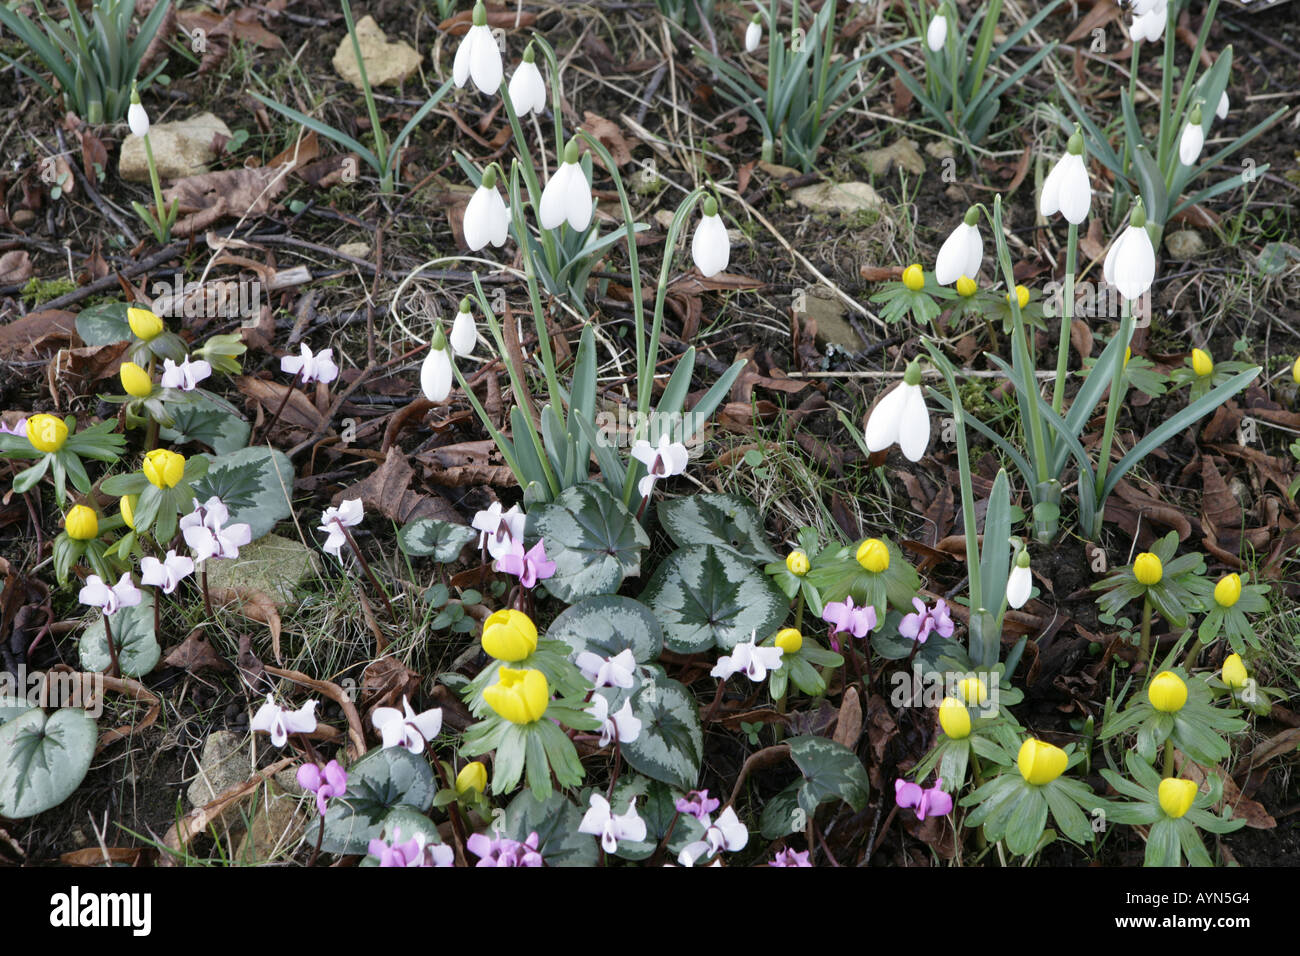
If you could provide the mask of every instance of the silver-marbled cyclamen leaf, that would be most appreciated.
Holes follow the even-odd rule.
[[[567,489],[552,503],[534,506],[528,515],[526,536],[531,540],[543,538],[548,558],[556,563],[555,575],[544,582],[547,591],[561,600],[572,603],[594,595],[616,593],[626,576],[639,576],[642,550],[649,546],[649,537],[633,516],[601,484],[585,482]]]
[[[681,547],[710,544],[754,562],[774,562],[779,557],[767,543],[765,530],[760,514],[753,505],[735,496],[724,494],[697,494],[663,502],[658,509],[659,520],[672,538]]]
[[[42,709],[32,709],[0,727],[0,816],[18,819],[30,817],[59,805],[73,793],[83,780],[93,757],[97,736],[96,722],[82,710],[66,707],[49,716]]]

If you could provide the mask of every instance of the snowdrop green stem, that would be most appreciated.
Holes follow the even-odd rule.
[[[1056,374],[1053,391],[1052,408],[1058,415],[1062,414],[1064,401],[1064,388],[1068,363],[1073,314],[1075,303],[1075,280],[1077,265],[1078,225],[1071,222],[1068,226],[1061,320],[1061,328],[1058,344]],[[1018,312],[1018,301],[1014,308]]]
[[[1097,503],[1096,526],[1093,531],[1094,535],[1099,534],[1104,512],[1106,476],[1109,471],[1112,445],[1119,408],[1126,392],[1126,369],[1123,360],[1115,364],[1107,406],[1105,424],[1097,462],[1095,486],[1098,497]],[[1122,344],[1127,350],[1133,331],[1132,303],[1121,296],[1121,322],[1119,336]]]
[[[967,570],[969,577],[969,592],[971,596],[971,611],[973,615],[982,592],[981,581],[980,556],[976,531],[977,527],[971,473],[965,427],[965,413],[951,365],[928,339],[923,344],[947,383],[951,402],[959,471],[959,487],[961,495]]]

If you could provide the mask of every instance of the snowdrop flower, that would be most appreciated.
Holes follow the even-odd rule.
[[[1008,577],[1006,596],[1008,605],[1014,609],[1019,609],[1026,603],[1030,596],[1032,587],[1032,575],[1030,569],[1030,560],[1027,550],[1022,550],[1017,554],[1015,563]]]
[[[896,803],[899,808],[915,808],[918,821],[931,817],[943,816],[951,812],[953,805],[951,796],[942,790],[942,778],[937,778],[934,787],[925,790],[916,783],[908,782],[900,778],[895,780]]]
[[[543,114],[546,104],[546,88],[543,76],[536,65],[533,46],[531,42],[525,49],[521,63],[515,71],[508,86],[508,95],[518,117],[522,118],[530,113]]]
[[[648,497],[656,480],[681,474],[685,471],[689,458],[687,450],[683,443],[671,441],[668,433],[662,433],[656,446],[652,446],[648,441],[643,439],[636,442],[631,452],[631,457],[645,465],[647,473],[638,484],[638,489],[642,498]]]
[[[495,559],[503,556],[510,551],[514,542],[523,543],[526,517],[516,504],[503,513],[500,502],[494,502],[489,507],[476,513],[471,526],[480,532],[479,549],[486,548],[491,556]]]
[[[1092,190],[1084,156],[1084,142],[1081,132],[1077,129],[1069,138],[1066,152],[1055,165],[1044,182],[1039,201],[1040,214],[1046,217],[1058,212],[1070,223],[1078,225],[1087,217],[1090,209]]]
[[[300,376],[304,385],[316,381],[327,384],[338,378],[339,370],[332,357],[332,348],[327,348],[316,354],[303,342],[300,356],[286,356],[281,359],[281,372]]]
[[[1124,298],[1131,301],[1139,298],[1150,289],[1155,277],[1155,252],[1146,225],[1145,211],[1139,198],[1126,228],[1112,244],[1104,262],[1103,273],[1105,280],[1117,289]]]
[[[835,636],[843,630],[860,639],[875,628],[877,624],[877,616],[874,606],[870,605],[855,607],[851,594],[842,602],[829,602],[823,607],[822,619],[832,625],[831,642],[834,649],[838,651],[839,644]]]
[[[628,689],[633,688],[636,668],[636,661],[631,649],[627,648],[614,656],[605,658],[590,651],[582,651],[575,657],[575,662],[585,679],[593,683],[593,687],[617,687]]]
[[[748,840],[748,830],[739,819],[731,807],[727,807],[715,823],[709,824],[704,839],[687,845],[679,854],[678,861],[681,866],[693,867],[696,861],[705,856],[710,856],[718,853],[724,849],[730,852],[734,852],[744,848]]]
[[[556,570],[555,562],[548,560],[545,552],[544,541],[540,540],[525,553],[522,539],[513,540],[510,548],[496,560],[496,570],[518,577],[521,585],[529,589],[533,588],[539,580],[546,580],[553,576]]]
[[[249,726],[251,730],[268,733],[273,744],[278,747],[283,747],[287,741],[289,734],[310,734],[317,729],[317,721],[314,712],[319,702],[315,700],[309,700],[297,711],[287,711],[275,705],[272,696],[268,694],[265,702],[254,716]]]
[[[346,791],[348,776],[346,772],[336,760],[331,760],[323,769],[315,763],[305,763],[300,766],[296,774],[296,780],[303,789],[316,795],[318,813],[323,817],[327,810],[327,801],[334,797],[342,797]]]
[[[613,853],[617,850],[619,841],[643,842],[646,838],[647,830],[645,822],[637,815],[634,797],[624,815],[614,816],[609,803],[601,794],[593,793],[590,798],[590,807],[579,826],[578,832],[598,836],[605,853]]]
[[[1154,42],[1163,36],[1166,28],[1168,13],[1167,0],[1152,0],[1152,2],[1140,2],[1134,4],[1135,17],[1129,34],[1134,43],[1145,41]]]
[[[372,714],[372,723],[381,734],[384,749],[403,747],[417,756],[423,753],[427,743],[437,736],[442,727],[442,713],[440,708],[433,708],[417,715],[410,706],[408,698],[403,696],[403,712],[391,707],[377,707]]]
[[[750,641],[739,643],[733,648],[731,654],[719,658],[717,663],[709,675],[724,680],[739,672],[744,672],[751,681],[760,682],[765,679],[769,670],[775,671],[781,667],[781,658],[785,652],[779,647],[760,647],[754,639]]]
[[[454,321],[451,333],[448,337],[448,341],[455,355],[465,357],[472,353],[477,340],[477,331],[470,307],[470,301],[468,297],[464,297]]]
[[[393,842],[390,844],[379,838],[370,839],[367,853],[378,858],[380,867],[454,867],[454,852],[451,847],[443,844],[430,844],[426,842],[426,835],[419,833],[409,841],[401,842],[401,829],[396,827],[393,834]]]
[[[481,833],[472,834],[466,841],[466,849],[480,857],[477,867],[542,867],[543,859],[539,852],[539,836],[534,830],[523,843],[501,836],[491,838]]]
[[[151,556],[143,557],[140,564],[142,585],[161,587],[165,594],[173,593],[181,580],[192,573],[195,566],[193,560],[185,556],[178,556],[174,550],[168,550],[165,560],[161,561]]]
[[[1204,145],[1204,131],[1201,104],[1197,103],[1193,108],[1181,136],[1179,146],[1179,157],[1182,164],[1186,166],[1193,166],[1198,159]]]
[[[128,109],[127,120],[132,134],[138,137],[143,137],[148,134],[150,127],[150,121],[147,113],[140,100],[138,92],[133,83],[130,99],[130,104]]]
[[[466,34],[457,50],[453,63],[453,79],[457,88],[463,88],[470,78],[481,93],[492,95],[498,93],[503,77],[503,62],[496,40],[487,24],[487,15],[485,5],[479,0],[473,8],[471,28]]]
[[[118,583],[110,587],[98,576],[93,574],[88,577],[86,585],[81,588],[78,597],[80,603],[100,608],[106,616],[111,616],[123,608],[138,606],[142,600],[142,594],[135,586],[128,572],[123,574]]]
[[[187,392],[195,390],[200,382],[212,375],[212,365],[205,360],[193,360],[185,359],[179,366],[170,359],[164,359],[164,370],[161,377],[160,384],[162,388],[172,388]]]
[[[729,263],[730,245],[725,226],[719,214],[716,200],[711,195],[703,201],[703,217],[697,226],[692,239],[692,257],[696,266],[704,277],[710,277],[724,271]]]
[[[932,632],[944,638],[951,637],[954,632],[954,625],[946,602],[941,598],[937,599],[933,609],[929,609],[920,598],[914,598],[912,602],[916,612],[904,616],[898,627],[899,634],[924,645]]]
[[[906,458],[914,462],[919,461],[927,448],[930,435],[930,419],[920,384],[921,372],[918,361],[912,361],[905,370],[903,382],[881,399],[871,413],[865,431],[865,439],[868,449],[873,452],[881,451],[897,443]]]
[[[773,860],[765,865],[769,867],[811,868],[810,851],[798,851],[788,848],[778,852]]]
[[[760,45],[763,33],[762,26],[762,19],[761,14],[755,13],[747,26],[744,38],[744,45],[746,53],[752,53],[756,51]]]
[[[601,722],[599,744],[602,748],[607,746],[616,738],[621,743],[632,743],[639,737],[644,723],[633,714],[630,696],[621,709],[610,717],[608,710],[609,703],[607,698],[600,694],[593,694],[591,701],[590,714],[595,719]]]
[[[229,518],[229,511],[217,496],[211,496],[203,506],[193,499],[194,512],[180,519],[179,526],[186,543],[194,553],[196,562],[201,562],[211,557],[221,558],[238,558],[239,548],[251,542],[251,528],[246,522],[224,527]]]
[[[344,528],[353,527],[361,523],[364,517],[363,502],[359,499],[344,500],[338,508],[331,506],[323,512],[319,530],[327,534],[328,538],[322,547],[325,552],[341,559],[341,550],[347,539]]]
[[[926,37],[927,45],[931,51],[938,52],[945,46],[948,30],[947,17],[942,13],[938,13],[932,19],[928,27]]]
[[[453,372],[451,355],[446,338],[439,328],[435,333],[428,353],[422,364],[420,379],[422,392],[430,402],[440,403],[446,400],[450,394],[453,382]]]
[[[1220,120],[1226,120],[1229,112],[1230,106],[1228,95],[1225,90],[1221,95],[1215,111],[1216,117]]]
[[[979,210],[972,205],[963,220],[953,231],[941,246],[935,265],[935,281],[940,285],[951,285],[963,276],[975,279],[982,265],[983,244],[978,225]]]
[[[464,237],[470,250],[477,252],[490,243],[497,247],[503,246],[507,239],[509,223],[509,214],[504,200],[496,185],[497,177],[495,165],[490,165],[484,172],[479,185],[467,205],[463,220]],[[453,342],[456,337],[453,330]]]
[[[583,232],[590,226],[593,213],[593,203],[590,185],[579,162],[578,145],[576,137],[567,144],[561,165],[548,181],[543,190],[538,213],[541,226],[546,229],[555,229],[566,222],[576,231]]]
[[[678,798],[675,802],[675,808],[679,813],[693,816],[707,827],[710,821],[710,814],[720,806],[720,800],[708,796],[708,789],[697,791],[692,791],[683,798]]]

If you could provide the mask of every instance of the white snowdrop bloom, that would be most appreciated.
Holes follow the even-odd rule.
[[[1179,157],[1182,165],[1191,166],[1197,162],[1204,145],[1204,130],[1201,106],[1198,104],[1193,107],[1181,136],[1179,146]]]
[[[491,30],[487,25],[486,9],[481,0],[473,8],[473,24],[458,47],[453,64],[453,79],[457,88],[463,88],[471,78],[480,92],[490,94],[498,93],[503,76],[503,65],[500,51]]]
[[[918,361],[912,361],[905,371],[903,382],[879,401],[869,417],[865,431],[865,439],[868,449],[873,452],[882,451],[896,442],[907,459],[916,462],[923,456],[928,445],[930,434],[930,420],[920,382],[921,373]]]
[[[760,45],[762,38],[762,34],[761,15],[755,14],[747,26],[744,39],[744,45],[747,53],[752,53],[756,51]]]
[[[521,118],[531,113],[542,114],[546,106],[546,88],[544,79],[536,63],[531,43],[526,49],[521,62],[512,76],[508,86],[508,94],[517,114]]]
[[[463,230],[466,243],[471,251],[477,252],[490,243],[497,248],[505,244],[508,234],[509,214],[504,200],[496,186],[496,171],[494,166],[489,166],[466,208],[463,220]]]
[[[544,187],[539,209],[539,220],[542,228],[555,229],[566,222],[576,231],[583,232],[590,226],[593,214],[593,203],[590,185],[578,160],[578,147],[575,139],[569,143],[565,151],[564,160]]]
[[[477,329],[470,308],[470,299],[466,296],[462,301],[454,322],[448,340],[455,355],[463,357],[471,354],[477,341]]]
[[[629,805],[628,810],[623,815],[614,815],[608,801],[600,793],[592,793],[590,799],[590,807],[579,825],[578,832],[598,836],[605,853],[613,853],[617,850],[619,841],[641,842],[645,840],[647,835],[647,827],[636,811],[634,798]]]
[[[1089,214],[1092,193],[1089,176],[1083,154],[1083,138],[1077,130],[1070,138],[1066,153],[1057,162],[1044,182],[1039,203],[1040,212],[1045,218],[1059,212],[1068,222],[1078,226]]]
[[[1030,596],[1032,587],[1032,576],[1029,564],[1029,557],[1027,551],[1021,551],[1017,558],[1008,578],[1006,593],[1008,605],[1014,609],[1019,609],[1026,603]]]
[[[927,45],[931,51],[939,52],[945,46],[948,30],[947,17],[940,12],[932,18],[928,27],[926,37]]]
[[[1229,112],[1230,106],[1228,95],[1225,90],[1221,95],[1220,99],[1216,107],[1216,117],[1220,120],[1226,120]]]
[[[962,221],[953,231],[941,246],[935,265],[935,281],[941,285],[951,285],[963,276],[975,279],[981,267],[983,250],[983,242],[977,225],[979,210],[972,206]]]
[[[1145,41],[1154,42],[1163,37],[1167,22],[1168,12],[1166,0],[1156,0],[1145,12],[1141,12],[1135,7],[1136,15],[1130,31],[1130,37],[1134,43]]]
[[[453,373],[451,355],[445,338],[439,330],[422,365],[420,379],[422,392],[429,401],[439,403],[445,401],[450,394],[453,382]]]
[[[1130,223],[1112,244],[1104,262],[1103,273],[1105,280],[1117,289],[1124,298],[1131,301],[1139,298],[1150,289],[1155,277],[1155,251],[1145,225],[1146,217],[1140,203],[1130,219]]]
[[[691,248],[693,261],[703,276],[707,278],[724,271],[729,263],[730,243],[725,226],[718,212],[716,200],[710,196],[705,199],[703,206],[703,216],[694,233]]]
[[[133,91],[131,104],[128,109],[127,120],[132,134],[138,137],[143,137],[148,134],[150,127],[150,121],[146,111],[138,99],[138,95]]]

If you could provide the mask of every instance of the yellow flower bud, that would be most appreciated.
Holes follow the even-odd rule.
[[[912,264],[905,269],[902,276],[902,281],[906,288],[912,291],[920,291],[924,286],[924,275],[922,267],[918,264]]]
[[[1238,602],[1242,592],[1242,587],[1240,575],[1236,573],[1231,573],[1218,580],[1214,590],[1214,597],[1217,604],[1224,608],[1230,608]]]
[[[133,307],[128,309],[128,322],[134,335],[145,342],[154,338],[164,330],[164,324],[159,317],[147,309]]]
[[[781,648],[786,655],[795,654],[802,648],[803,639],[801,632],[794,628],[784,628],[775,637],[775,646]]]
[[[487,772],[484,764],[479,761],[473,761],[464,766],[457,775],[455,783],[457,792],[462,794],[472,790],[481,793],[485,791],[487,784]]]
[[[793,574],[801,577],[809,572],[810,566],[810,562],[806,553],[801,550],[796,550],[787,555],[785,562],[788,570]]]
[[[958,685],[958,690],[964,700],[971,706],[982,706],[988,699],[988,688],[984,681],[977,677],[973,676],[963,679]]]
[[[1158,797],[1160,806],[1169,817],[1176,819],[1183,817],[1192,806],[1198,792],[1198,787],[1196,783],[1187,779],[1170,777],[1161,780],[1158,789]]]
[[[1298,384],[1300,384],[1300,357],[1297,357],[1292,369],[1293,380]]]
[[[1225,659],[1222,670],[1222,679],[1224,684],[1235,690],[1243,688],[1249,680],[1249,676],[1240,655],[1234,653]]]
[[[166,449],[154,449],[145,455],[142,470],[151,484],[161,489],[171,488],[178,484],[183,475],[185,464],[184,456]]]
[[[1143,585],[1150,586],[1157,584],[1161,581],[1163,574],[1163,568],[1160,558],[1153,553],[1147,552],[1138,555],[1134,560],[1133,569],[1136,580]]]
[[[1202,377],[1206,377],[1212,374],[1214,369],[1214,364],[1210,355],[1202,349],[1193,349],[1191,360],[1193,369],[1198,376]]]
[[[1126,367],[1130,360],[1132,356],[1132,352],[1131,347],[1126,347],[1124,363],[1124,367]]]
[[[120,368],[119,376],[122,384],[127,393],[138,398],[148,397],[153,391],[153,382],[148,372],[140,366],[132,362],[123,362]]]
[[[857,550],[856,556],[859,563],[865,570],[874,573],[881,573],[888,569],[890,562],[890,557],[888,548],[882,540],[874,538],[869,538],[862,542]]]
[[[41,413],[28,418],[26,425],[27,438],[36,449],[43,452],[57,452],[64,444],[68,435],[68,428],[64,421],[53,415]]]
[[[541,718],[547,710],[550,693],[547,679],[541,671],[534,669],[516,669],[500,667],[498,681],[484,690],[484,699],[499,716],[513,723],[520,724],[531,723]]]
[[[1017,303],[1022,310],[1027,306],[1030,296],[1029,290],[1024,285],[1017,285],[1015,288]],[[1011,298],[1010,293],[1007,293],[1005,297],[1009,305]]]
[[[130,495],[120,497],[120,513],[127,527],[134,530],[134,511],[138,503],[139,495]]]
[[[974,295],[977,290],[977,285],[974,280],[962,274],[958,279],[955,285],[956,290],[961,297],[968,298]]]
[[[89,507],[85,505],[75,505],[67,514],[65,518],[65,528],[69,537],[75,540],[86,541],[98,536],[98,521],[96,513]]]
[[[503,609],[495,612],[485,621],[481,641],[484,651],[496,659],[513,663],[525,659],[537,649],[538,633],[536,627],[526,613],[513,609]]]
[[[1050,783],[1064,772],[1068,763],[1068,755],[1062,749],[1037,739],[1030,738],[1023,743],[1018,755],[1018,767],[1022,776],[1028,783],[1041,786]]]
[[[1185,705],[1188,695],[1188,690],[1184,681],[1171,671],[1165,671],[1155,675],[1148,688],[1148,698],[1154,709],[1164,713],[1173,713],[1178,711]]]
[[[970,735],[971,729],[971,720],[969,712],[965,704],[960,700],[954,697],[945,697],[939,707],[939,722],[945,734],[952,739],[962,739]]]

